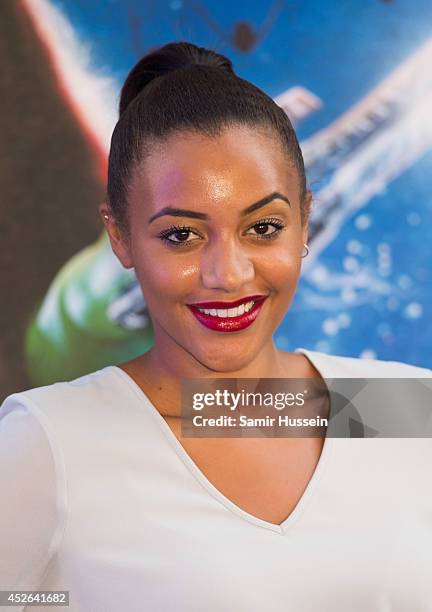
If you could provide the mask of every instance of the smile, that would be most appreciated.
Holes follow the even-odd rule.
[[[217,331],[231,332],[240,330],[250,326],[256,319],[260,311],[267,296],[252,296],[256,298],[248,301],[240,300],[236,302],[242,301],[242,303],[235,306],[230,305],[230,308],[223,308],[219,307],[224,303],[219,302],[212,303],[206,303],[207,308],[201,307],[194,305],[187,305],[192,313],[201,324],[210,329]]]
[[[254,301],[250,301],[237,307],[228,309],[205,309],[197,308],[199,311],[209,315],[221,318],[233,317],[237,317],[252,309],[255,303]]]

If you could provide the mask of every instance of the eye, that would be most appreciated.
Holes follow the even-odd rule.
[[[188,235],[192,233],[199,235],[191,227],[183,226],[172,226],[159,234],[159,238],[170,246],[179,247],[189,245],[196,240],[187,240]]]
[[[169,228],[159,233],[158,237],[167,244],[175,248],[180,247],[185,247],[202,238],[196,231],[194,228],[187,226],[180,226],[174,225]],[[256,231],[255,237],[260,240],[263,239],[268,240],[276,238],[285,227],[285,225],[279,218],[266,218],[255,223],[249,228],[248,232],[252,229]],[[199,238],[188,240],[189,234],[193,234]],[[273,231],[267,231],[273,226]]]
[[[255,223],[248,229],[253,229],[258,232],[254,235],[259,239],[272,239],[276,238],[285,227],[284,223],[280,219],[274,218],[266,218]],[[272,225],[275,229],[269,232],[268,231]]]

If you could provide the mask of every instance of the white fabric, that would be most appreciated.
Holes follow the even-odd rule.
[[[0,408],[0,590],[70,590],[70,612],[288,612],[424,612],[432,610],[432,548],[431,439],[351,439],[327,438],[316,470],[294,512],[279,526],[256,518],[225,498],[195,465],[154,406],[126,373],[113,365],[81,378],[10,395]],[[300,348],[324,377],[401,377],[432,378],[432,370],[391,362],[332,356]],[[48,608],[36,606],[27,609],[42,612]],[[12,612],[24,609],[10,606]]]

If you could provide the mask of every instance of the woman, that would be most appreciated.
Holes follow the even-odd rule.
[[[108,202],[99,209],[114,251],[125,268],[134,268],[154,325],[155,346],[134,361],[108,367],[78,379],[11,395],[2,406],[0,490],[5,501],[0,512],[1,589],[70,591],[69,610],[94,612],[127,610],[296,611],[365,611],[429,609],[432,593],[430,584],[432,515],[428,465],[432,455],[430,440],[299,438],[182,437],[180,426],[180,382],[186,378],[270,378],[387,377],[428,378],[432,371],[400,363],[332,356],[299,348],[293,354],[277,350],[272,339],[293,298],[307,246],[307,231],[311,202],[298,141],[286,114],[260,89],[236,76],[228,58],[188,43],[174,43],[148,54],[133,68],[122,89],[119,120],[113,134],[109,161]]]

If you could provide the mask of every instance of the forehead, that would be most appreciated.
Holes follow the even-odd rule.
[[[194,204],[207,205],[229,201],[232,206],[236,201],[243,206],[276,190],[284,191],[292,201],[298,200],[298,173],[283,148],[278,137],[270,131],[253,129],[241,126],[225,128],[219,136],[208,136],[193,132],[178,132],[161,141],[157,141],[135,171],[131,192],[132,199],[138,197],[141,202],[145,200],[147,213],[154,212],[166,205]]]

